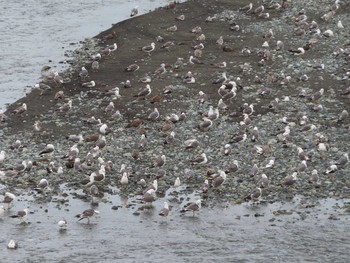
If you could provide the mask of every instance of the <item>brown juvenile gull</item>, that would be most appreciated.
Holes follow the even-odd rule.
[[[174,42],[172,41],[168,41],[164,43],[161,47],[161,49],[167,49],[165,50],[170,51],[170,47],[173,46],[174,46]]]
[[[293,172],[293,174],[291,175],[287,175],[283,180],[282,184],[286,186],[292,186],[295,182],[297,179],[297,172]]]
[[[193,217],[195,216],[195,212],[199,210],[201,207],[201,199],[198,199],[198,200],[192,203],[191,203],[183,208],[181,211],[181,212],[192,211],[193,213]]]
[[[218,171],[219,175],[213,179],[212,183],[212,187],[216,188],[217,187],[221,186],[226,180],[227,175],[226,174],[224,171],[220,170]]]
[[[25,112],[26,110],[27,112],[27,107],[26,103],[23,103],[23,104],[12,111],[14,114],[21,114]]]
[[[260,187],[257,187],[253,189],[244,199],[245,200],[250,200],[254,201],[259,200],[262,194],[262,191]]]
[[[130,17],[136,16],[138,13],[138,6],[136,6],[131,10]]]
[[[27,208],[24,209],[20,211],[18,211],[16,215],[13,215],[10,217],[15,218],[19,218],[21,221],[21,223],[26,223],[25,218],[26,220],[26,218],[29,213],[29,209]]]
[[[162,156],[157,156],[153,161],[153,166],[151,167],[161,167],[165,164],[166,160],[166,156],[164,155],[160,155]]]
[[[77,220],[79,221],[84,219],[87,218],[88,222],[86,223],[90,224],[90,218],[95,214],[99,214],[99,211],[92,209],[88,209],[84,211],[80,214],[79,214],[75,216],[80,219]]]
[[[93,81],[87,82],[82,83],[82,87],[88,88],[92,88],[96,86],[96,85],[95,81],[91,80]]]
[[[148,190],[144,193],[142,197],[142,201],[146,203],[152,203],[155,199],[155,191],[154,189],[150,189]]]
[[[132,64],[128,66],[123,70],[126,72],[134,72],[138,70],[139,68],[140,67],[136,64]]]
[[[147,84],[145,88],[140,91],[137,95],[134,95],[134,97],[146,98],[147,96],[151,94],[151,88],[149,84]]]
[[[163,208],[160,210],[159,215],[163,217],[167,217],[169,214],[169,207],[167,202],[164,202],[164,208]]]

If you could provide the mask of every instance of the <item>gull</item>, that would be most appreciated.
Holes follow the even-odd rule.
[[[247,103],[244,103],[243,108],[243,114],[245,114],[249,115],[249,116],[253,114],[254,110],[254,108],[253,104],[248,105]]]
[[[174,64],[174,69],[181,69],[183,66],[184,65],[183,58],[178,58],[176,62]]]
[[[297,167],[297,171],[298,173],[305,172],[307,168],[306,160],[302,160],[301,163],[299,163]]]
[[[81,78],[85,78],[88,77],[88,70],[84,67],[82,67],[80,73],[79,71],[79,75]]]
[[[93,116],[86,120],[86,123],[90,125],[102,125],[101,120],[99,119],[97,119]]]
[[[263,13],[264,9],[265,9],[263,5],[262,5],[258,7],[253,11],[253,14],[257,15],[261,15],[259,14]]]
[[[3,149],[0,153],[0,163],[4,162],[4,161],[6,157],[6,153]]]
[[[127,72],[134,72],[138,70],[139,68],[140,67],[136,64],[131,64],[125,68],[124,71]]]
[[[284,50],[284,43],[282,41],[278,40],[276,44],[276,51],[283,50]]]
[[[234,160],[232,165],[229,166],[225,171],[225,173],[233,173],[237,171],[239,167],[238,161],[236,160]]]
[[[308,181],[310,184],[317,185],[319,180],[318,172],[315,168],[313,171],[312,169],[312,172],[308,180]]]
[[[192,56],[190,56],[189,61],[189,63],[193,65],[196,64],[205,64],[202,62],[198,59]]]
[[[43,95],[44,91],[51,90],[51,87],[48,85],[44,83],[40,82],[40,83],[34,85],[34,88],[39,88],[41,91],[40,96]]]
[[[267,174],[262,174],[261,176],[260,183],[260,187],[263,188],[268,188],[269,186],[269,181],[267,176],[265,175]]]
[[[199,26],[195,26],[195,27],[191,29],[191,33],[198,34],[200,34],[202,32],[202,28]]]
[[[87,82],[82,83],[82,87],[88,88],[92,88],[95,87],[96,84],[95,81],[91,80],[93,81]]]
[[[60,220],[59,220],[57,224],[61,231],[62,230],[66,230],[68,226],[68,222],[64,219]]]
[[[161,49],[167,49],[165,50],[170,51],[170,47],[173,46],[174,46],[174,42],[172,41],[168,41],[164,43],[161,47]]]
[[[57,100],[63,100],[65,97],[64,93],[61,89],[60,91],[58,91],[55,95],[54,99]]]
[[[232,146],[229,144],[225,144],[224,149],[224,155],[229,155],[230,154],[232,150]]]
[[[30,209],[26,208],[20,211],[18,211],[16,215],[10,216],[13,218],[19,218],[21,221],[21,223],[26,223],[25,218],[26,220],[26,218],[29,213],[29,210]]]
[[[99,132],[104,135],[107,135],[112,132],[111,128],[108,127],[107,124],[102,124],[99,129]]]
[[[338,122],[342,122],[346,119],[347,119],[349,115],[347,110],[343,110],[339,116],[338,118]]]
[[[164,166],[164,165],[166,162],[166,156],[164,155],[160,155],[162,156],[157,156],[153,161],[153,166],[151,167],[160,167]]]
[[[149,45],[145,46],[141,48],[141,50],[149,54],[150,55],[153,50],[154,52],[155,48],[155,43],[153,42]]]
[[[259,168],[258,168],[257,164],[254,164],[250,172],[251,176],[253,177],[259,172]]]
[[[303,161],[303,160],[307,161],[309,159],[307,155],[301,147],[297,147],[298,155],[299,159]]]
[[[156,108],[153,109],[155,110],[148,115],[148,120],[154,121],[158,119],[160,115],[158,109]]]
[[[207,157],[205,153],[203,153],[199,156],[197,156],[191,159],[191,163],[194,164],[203,165],[201,164],[206,164],[208,160],[207,161]]]
[[[331,166],[327,168],[325,172],[325,174],[333,173],[337,171],[338,169],[337,165],[333,164],[334,165],[329,165]]]
[[[344,29],[344,27],[341,21],[339,20],[337,24],[337,27],[340,29]]]
[[[91,65],[91,69],[94,71],[98,71],[99,67],[99,62],[97,61],[93,61]]]
[[[68,102],[59,107],[56,111],[63,112],[68,112],[72,107],[72,100],[68,100]]]
[[[33,128],[35,132],[40,132],[42,129],[40,121],[35,121],[33,125]]]
[[[145,134],[141,134],[141,138],[139,142],[139,148],[145,148],[147,146],[148,142],[147,138],[146,138]]]
[[[204,92],[200,90],[198,94],[199,95],[198,99],[199,103],[203,104],[204,102],[208,100],[208,95],[204,93]]]
[[[231,143],[241,143],[245,142],[247,138],[247,134],[245,132],[244,134],[234,135],[231,137],[230,142]]]
[[[4,111],[0,110],[0,122],[4,122],[9,118],[2,112]]]
[[[343,166],[347,164],[349,162],[349,158],[347,153],[345,153],[334,163],[339,166]]]
[[[257,127],[254,127],[252,132],[252,136],[251,140],[254,142],[259,140],[259,131]],[[247,118],[249,118],[248,115]]]
[[[198,147],[199,145],[199,141],[196,139],[191,139],[184,141],[185,147],[186,150],[190,149],[194,149]]]
[[[155,199],[155,192],[157,192],[153,189],[150,189],[148,190],[144,193],[142,197],[142,201],[146,203],[152,203]]]
[[[244,199],[245,200],[253,200],[251,201],[259,200],[262,194],[262,191],[260,187],[257,187],[253,189]]]
[[[120,182],[122,186],[124,186],[128,184],[128,173],[126,172],[125,171],[122,175]]]
[[[12,207],[13,203],[13,202],[16,198],[16,197],[13,193],[7,192],[5,192],[5,197],[4,195],[3,203],[6,203],[8,207],[9,210]]]
[[[223,37],[221,35],[218,40],[216,42],[217,45],[222,46],[224,43]]]
[[[323,32],[323,34],[324,36],[330,38],[328,37],[333,37],[334,35],[334,34],[332,30],[329,29]]]
[[[77,218],[79,218],[78,221],[82,220],[86,218],[87,218],[88,222],[86,223],[90,224],[90,219],[93,215],[98,214],[99,214],[99,211],[92,209],[88,209],[84,211],[80,214],[76,215]]]
[[[205,44],[202,43],[198,44],[191,47],[195,50],[198,49],[203,50],[204,49],[204,45]]]
[[[217,107],[216,109],[212,108],[214,107],[210,105],[209,108],[209,112],[208,110],[207,116],[209,119],[213,121],[219,118],[219,113]]]
[[[152,81],[151,77],[147,74],[146,75],[138,80],[139,82],[146,83],[150,83]]]
[[[297,48],[296,50],[294,49],[290,49],[289,52],[290,52],[297,56],[305,54],[305,49],[302,47]]]
[[[270,159],[268,163],[269,164],[266,164],[265,168],[272,168],[274,166],[275,160],[274,159]]]
[[[313,101],[317,101],[322,97],[324,93],[324,89],[322,87],[320,90],[316,92],[312,95],[310,96],[309,100]]]
[[[223,110],[227,110],[228,108],[228,106],[224,103],[222,97],[218,102],[218,109]]]
[[[45,190],[48,186],[49,185],[47,179],[41,179],[39,183],[35,189],[36,190],[41,191]]]
[[[111,102],[105,107],[104,112],[107,113],[111,113],[114,109],[114,104],[115,103]]]
[[[221,75],[221,76],[218,77],[212,81],[213,84],[217,84],[222,83],[227,81],[226,71],[225,73],[224,71]]]
[[[175,19],[180,21],[184,21],[185,19],[185,15],[182,14],[182,15],[177,16]]]
[[[21,114],[25,112],[26,110],[27,112],[27,107],[26,103],[23,103],[23,104],[12,111],[14,114]]]
[[[293,172],[293,174],[291,175],[287,175],[283,180],[282,184],[286,186],[292,186],[295,182],[297,179],[297,172]]]
[[[147,84],[145,88],[140,91],[137,95],[134,95],[134,97],[138,97],[145,98],[149,95],[151,94],[151,88],[149,84]]]
[[[143,120],[139,118],[134,118],[136,119],[130,120],[130,121],[126,127],[127,128],[132,128],[130,127],[136,128],[140,127],[144,122]]]
[[[173,185],[174,190],[175,189],[180,186],[181,182],[179,177],[178,176],[175,180],[174,184]]]
[[[216,188],[217,187],[221,186],[226,180],[227,175],[226,174],[224,171],[220,170],[218,171],[219,175],[213,179],[212,183],[212,187]]]
[[[253,6],[252,2],[251,4],[250,2],[249,4],[240,8],[239,7],[239,11],[243,11],[247,13],[251,11]]]
[[[63,84],[64,83],[63,78],[57,73],[59,72],[54,72],[54,82],[58,85]]]
[[[169,214],[169,207],[167,202],[164,202],[164,208],[161,209],[158,214],[159,215],[163,217],[167,217]]]
[[[195,212],[199,210],[201,207],[201,199],[198,199],[198,200],[192,203],[191,203],[182,209],[181,212],[192,211],[193,213],[193,217],[195,216]]]
[[[195,49],[194,52],[194,57],[199,58],[201,58],[203,54],[203,51],[200,49]]]
[[[164,144],[169,144],[173,142],[174,141],[175,133],[173,130],[170,134],[168,134],[164,140]]]
[[[155,75],[160,74],[166,73],[165,63],[162,63],[159,68],[156,69],[153,74]]]
[[[136,6],[131,10],[130,17],[136,16],[138,13],[138,6]]]
[[[223,62],[214,63],[210,64],[212,65],[219,68],[226,68],[227,64],[224,60]]]
[[[47,144],[44,150],[42,150],[39,154],[40,156],[46,154],[44,155],[49,155],[53,154],[53,153],[55,149],[53,145],[51,144]]]
[[[263,38],[269,39],[274,37],[274,34],[271,28],[270,28],[268,32],[263,35]]]
[[[175,25],[172,26],[167,28],[166,31],[171,32],[176,32],[177,30],[177,26]]]
[[[199,125],[198,126],[201,131],[208,131],[211,126],[212,126],[212,122],[209,118],[205,117],[203,117],[203,121],[199,123]]]

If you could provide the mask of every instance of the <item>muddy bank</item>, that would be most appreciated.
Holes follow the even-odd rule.
[[[269,179],[269,187],[263,188],[260,199],[267,207],[266,218],[273,220],[274,210],[279,215],[301,196],[297,214],[306,207],[330,207],[324,200],[342,200],[341,205],[332,207],[325,217],[314,220],[324,222],[330,219],[348,220],[349,164],[339,160],[349,149],[349,118],[338,118],[343,110],[350,111],[346,93],[349,83],[347,77],[347,31],[337,27],[337,20],[349,25],[349,4],[343,4],[336,10],[334,18],[326,23],[321,17],[332,4],[324,1],[322,11],[314,2],[304,6],[302,1],[287,2],[285,9],[266,9],[260,16],[237,10],[244,5],[243,1],[190,1],[179,5],[175,9],[161,8],[148,15],[140,16],[120,23],[88,42],[83,50],[76,51],[76,58],[71,69],[61,75],[64,83],[44,80],[52,89],[43,91],[36,89],[8,108],[6,121],[2,122],[1,149],[6,150],[6,158],[0,165],[3,172],[1,179],[2,192],[10,191],[19,196],[30,196],[29,200],[20,198],[14,209],[25,206],[50,205],[55,201],[75,211],[77,203],[88,208],[92,200],[89,187],[81,185],[81,180],[112,162],[113,167],[105,172],[105,180],[95,183],[99,190],[102,213],[95,219],[98,225],[109,219],[119,205],[127,207],[121,211],[126,218],[145,218],[141,221],[160,220],[157,214],[164,201],[168,201],[173,209],[173,217],[167,225],[175,224],[180,217],[180,211],[185,204],[200,198],[203,206],[195,220],[209,214],[211,210],[225,211],[225,207],[232,211],[243,202],[257,218],[260,213],[254,213],[255,206],[245,199],[254,188],[261,186],[262,173]],[[157,200],[152,210],[145,209],[141,198],[145,189],[142,180],[148,185],[158,178]],[[222,95],[227,108],[221,109],[209,128],[203,127],[203,113],[207,113],[211,106],[216,109]],[[218,90],[222,83],[212,83],[224,73],[231,82],[233,98],[227,99]],[[33,161],[33,168],[10,175],[4,172],[22,161]],[[90,136],[97,133],[107,141],[92,159],[89,154],[96,145]],[[216,188],[206,189],[205,180],[211,185],[221,170],[228,174],[224,184]],[[203,63],[195,64],[188,59],[194,54],[194,46],[201,43],[205,46],[199,59]],[[146,74],[150,79],[151,95],[135,97],[148,85],[142,82]],[[200,146],[191,150],[185,150],[184,140],[196,138]],[[38,193],[35,189],[41,178],[49,180],[49,189]],[[102,125],[86,123],[93,116],[111,129],[110,134],[100,130]],[[48,143],[56,148],[51,156],[38,156]],[[75,143],[80,152],[69,161],[64,157]],[[91,55],[102,54],[98,70],[93,70]],[[128,185],[121,186],[122,164],[127,167]],[[13,110],[25,102],[29,108],[21,114],[11,114]],[[143,122],[140,127],[127,127],[134,118],[140,118]],[[154,164],[154,160],[161,155],[167,156],[165,165]],[[200,228],[192,232],[202,237],[207,225],[201,223]],[[137,64],[139,69],[130,73],[124,70],[131,64]],[[73,142],[67,137],[82,134],[84,140]],[[107,95],[105,91],[119,87],[119,95]],[[65,93],[65,99],[55,100],[55,93],[61,90]],[[68,212],[65,216],[76,227],[74,213]],[[153,42],[156,48],[148,54],[143,48]],[[318,172],[318,182],[309,181],[314,169]],[[303,6],[307,13],[306,26],[300,17]],[[291,176],[295,171],[297,179],[286,184],[286,176]],[[284,41],[284,49],[276,50],[276,40]],[[195,159],[205,153],[208,162],[201,163]],[[43,227],[50,228],[53,220],[48,210],[49,218]],[[328,28],[334,32],[333,38],[322,35]],[[178,58],[183,58],[183,65],[178,69],[174,65]],[[312,19],[318,23],[319,32],[310,27]],[[148,142],[146,146],[141,145],[141,134],[145,134]],[[81,161],[81,169],[73,166],[73,162],[78,157]],[[40,121],[41,131],[34,131],[34,121]],[[208,97],[201,103],[198,91],[204,92]],[[305,54],[295,55],[295,51],[304,45]],[[93,80],[96,85],[91,88],[81,85]],[[176,189],[172,187],[177,177],[182,181]],[[116,42],[117,50],[103,51]],[[174,42],[169,48],[160,48],[168,41]],[[251,114],[243,103],[254,106]],[[79,70],[84,65],[88,71],[87,76]],[[305,156],[298,154],[298,146],[305,151]],[[305,32],[300,36],[295,32],[302,27]],[[226,67],[217,67],[217,62],[226,62]],[[215,222],[219,211],[209,217]],[[229,145],[230,152],[225,155],[225,145]],[[164,42],[157,42],[158,35],[164,38]],[[337,164],[337,170],[330,170],[332,164]],[[159,117],[153,114],[154,108],[158,109]],[[190,70],[193,79],[185,77]],[[114,203],[120,197],[125,203]],[[57,167],[62,167],[62,172],[54,172]],[[178,29],[174,32],[169,28],[175,25]],[[316,95],[320,89],[324,89],[324,94]],[[72,107],[64,106],[70,99]],[[14,145],[15,140],[20,140],[20,146]],[[177,19],[182,13],[185,21]],[[291,262],[298,259],[291,254]],[[131,88],[124,84],[129,79]],[[217,245],[219,240],[209,241]],[[166,176],[158,175],[165,170]],[[271,28],[274,36],[268,35]],[[106,108],[112,101],[114,106]],[[246,140],[238,142],[240,136]],[[220,35],[224,43],[220,45]],[[252,236],[251,243],[256,245]]]

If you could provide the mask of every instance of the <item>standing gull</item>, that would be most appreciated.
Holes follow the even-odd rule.
[[[99,214],[99,211],[92,209],[88,209],[84,211],[80,214],[76,215],[76,217],[80,219],[77,220],[80,221],[86,218],[87,218],[88,222],[86,223],[90,224],[90,218],[95,214]]]
[[[163,217],[167,217],[169,214],[169,207],[167,202],[164,202],[164,208],[160,210],[159,215]]]
[[[147,84],[145,88],[142,90],[136,95],[134,95],[134,97],[138,97],[143,98],[145,99],[147,96],[151,94],[151,88],[149,84]]]
[[[64,219],[60,220],[59,219],[58,223],[57,223],[61,231],[62,230],[66,230],[68,226],[68,222]]]
[[[212,182],[212,187],[216,188],[217,187],[221,186],[226,180],[227,175],[226,174],[224,171],[220,170],[218,171],[219,175],[220,176],[215,177]]]
[[[181,212],[183,212],[192,211],[193,213],[193,217],[195,216],[195,212],[199,210],[201,207],[201,199],[198,199],[197,201],[190,204],[182,209]]]

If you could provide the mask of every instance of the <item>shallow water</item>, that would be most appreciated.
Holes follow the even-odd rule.
[[[25,95],[26,91],[36,83],[40,77],[40,70],[45,64],[60,70],[67,65],[58,63],[65,60],[64,51],[79,48],[78,43],[88,37],[92,37],[109,28],[112,24],[129,18],[132,7],[139,6],[139,14],[143,14],[160,6],[166,5],[169,1],[165,0],[131,0],[127,1],[119,0],[78,0],[74,1],[62,0],[31,0],[25,1],[16,0],[12,1],[0,1],[1,14],[0,19],[1,36],[0,43],[0,109],[4,109],[5,104],[11,103]]]
[[[246,203],[241,205],[223,204],[214,208],[204,207],[193,218],[191,213],[183,215],[179,212],[183,205],[169,204],[174,206],[168,219],[159,218],[158,211],[163,207],[163,197],[153,203],[154,208],[141,211],[139,215],[132,215],[141,206],[137,200],[124,200],[118,195],[105,196],[105,202],[96,207],[101,213],[92,218],[90,225],[84,221],[76,222],[75,215],[90,207],[90,203],[77,200],[68,195],[69,205],[62,205],[54,202],[38,204],[33,197],[22,197],[16,204],[16,208],[28,205],[33,213],[29,215],[28,225],[21,225],[17,219],[7,217],[14,211],[8,211],[0,222],[0,229],[3,238],[0,242],[4,262],[32,262],[79,262],[83,260],[90,262],[167,262],[210,262],[215,259],[221,262],[347,262],[350,245],[343,233],[348,233],[350,216],[342,214],[341,207],[345,201],[337,201],[333,199],[322,200],[313,208],[300,208],[300,196],[288,203],[278,203],[253,206]],[[57,221],[64,217],[70,224],[65,232],[58,229]],[[6,244],[11,239],[18,241],[20,247],[16,250],[5,249]],[[292,212],[291,214],[274,216],[273,212],[280,209],[285,209]],[[335,210],[339,220],[335,221],[327,219]],[[120,206],[119,210],[111,210],[112,205]],[[133,207],[126,208],[126,204],[137,203]],[[191,201],[197,198],[193,195],[189,195]]]

